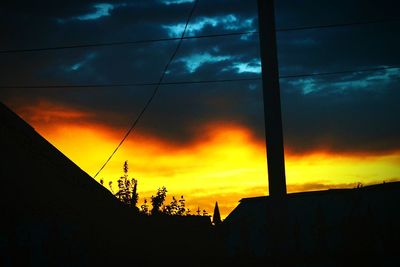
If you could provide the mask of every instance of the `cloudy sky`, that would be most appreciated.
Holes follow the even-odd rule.
[[[400,68],[390,68],[400,66],[400,2],[394,0],[322,1],[276,0],[276,17],[285,150],[288,191],[298,191],[353,186],[359,182],[367,184],[400,179]],[[193,0],[70,1],[12,1],[3,4],[0,13],[1,44],[0,49],[0,100],[11,108],[91,176],[95,174],[119,142],[154,90],[154,86],[108,87],[51,87],[61,85],[156,83],[178,42],[172,41],[22,52],[9,51],[18,50],[180,37]],[[163,85],[135,130],[99,176],[107,182],[114,181],[121,175],[123,162],[128,159],[131,175],[138,178],[141,201],[155,193],[157,188],[166,185],[170,195],[184,195],[190,207],[206,208],[210,212],[217,200],[224,217],[241,198],[267,194],[264,124],[261,81],[248,81],[203,84]],[[165,82],[255,78],[260,77],[259,41],[257,34],[248,34],[184,40],[165,77]],[[256,31],[258,27],[256,0],[200,0],[189,24],[186,36]],[[303,27],[364,22],[374,23],[290,31],[282,30]],[[334,75],[310,76],[306,74],[354,71]],[[355,70],[380,69],[372,71]]]

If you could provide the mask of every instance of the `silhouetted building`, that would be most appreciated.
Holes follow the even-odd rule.
[[[160,216],[156,217],[141,215],[124,206],[106,189],[94,180],[43,138],[29,125],[0,102],[0,143],[2,158],[0,162],[1,196],[0,202],[2,214],[0,222],[0,266],[156,266],[181,263],[187,266],[187,260],[193,260],[193,266],[206,266],[207,259],[205,255],[211,255],[211,222],[209,217],[198,216],[176,217]]]
[[[395,266],[399,263],[397,250],[399,241],[400,210],[398,206],[400,202],[400,182],[396,182],[351,189],[335,189],[331,190],[288,194],[285,204],[286,214],[286,222],[280,222],[286,225],[284,247],[275,248],[277,240],[273,240],[273,213],[270,212],[273,204],[269,197],[256,197],[242,199],[239,204],[223,222],[224,240],[228,255],[233,259],[251,259],[257,262],[283,262],[292,266],[296,265],[301,266]]]

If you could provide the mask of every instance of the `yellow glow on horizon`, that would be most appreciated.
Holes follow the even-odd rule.
[[[216,200],[222,210],[225,205],[219,201],[220,197],[225,199],[227,195],[242,193],[237,196],[229,206],[234,207],[240,198],[252,196],[254,191],[267,193],[267,184],[266,173],[259,170],[266,170],[265,163],[259,153],[264,154],[264,149],[257,144],[252,144],[249,132],[239,128],[225,126],[223,129],[216,129],[208,134],[204,139],[183,147],[171,145],[156,139],[138,134],[132,135],[115,155],[96,180],[103,178],[106,184],[110,181],[116,181],[122,174],[122,166],[124,161],[128,159],[130,176],[139,179],[138,190],[142,202],[144,196],[148,199],[159,187],[167,186],[169,196],[177,196],[184,195],[187,203],[192,211],[199,207],[211,213]],[[119,140],[117,136],[91,126],[85,127],[59,124],[56,128],[42,133],[46,138],[86,172],[93,176],[98,170],[115,147]],[[204,195],[208,198],[209,202],[205,203]],[[202,199],[202,203],[198,203],[195,199]],[[264,188],[258,191],[257,188]]]
[[[122,174],[123,161],[128,160],[130,177],[138,178],[139,206],[144,198],[149,199],[159,187],[166,186],[170,197],[184,195],[189,208],[194,211],[199,207],[212,213],[214,204],[218,201],[222,217],[225,218],[241,198],[263,195],[267,195],[267,180],[265,151],[264,144],[254,139],[249,130],[239,126],[224,124],[212,124],[207,127],[207,134],[184,146],[173,145],[150,136],[143,136],[138,132],[129,137],[97,179],[104,178],[106,187],[109,181],[116,181]],[[286,173],[289,192],[325,189],[337,187],[352,187],[359,182],[366,184],[387,181],[398,178],[400,173],[400,153],[377,156],[338,155],[319,152],[298,156],[286,154]],[[91,176],[95,174],[120,140],[121,134],[113,130],[95,125],[58,124],[54,127],[38,129],[44,136],[67,156]]]
[[[170,143],[154,136],[136,131],[128,138],[96,180],[104,179],[106,188],[109,181],[113,181],[115,190],[116,181],[122,174],[122,167],[125,160],[129,162],[129,176],[138,178],[139,205],[155,193],[158,188],[166,185],[168,192],[167,204],[172,196],[184,195],[188,207],[194,212],[198,207],[212,213],[217,200],[223,219],[237,206],[240,198],[267,195],[268,185],[265,143],[255,138],[249,129],[242,126],[219,122],[211,122],[200,128],[194,141],[180,145]],[[289,192],[317,190],[332,188],[354,187],[358,183],[368,184],[389,181],[400,180],[400,151],[383,154],[337,154],[327,151],[313,151],[309,153],[294,154],[287,150],[285,155],[287,188]],[[29,107],[19,112],[41,134],[82,169],[93,177],[118,144],[125,133],[124,129],[118,130],[91,122],[92,114],[73,110],[46,102],[40,102],[37,107]]]
[[[308,154],[301,156],[289,157],[288,161],[286,161],[287,177],[288,184],[292,184],[297,183],[300,179],[305,183],[314,182],[336,183],[341,184],[361,182],[365,184],[376,183],[380,183],[384,181],[388,181],[399,177],[400,173],[400,152],[378,155],[364,155],[352,154],[344,155],[324,153],[317,153]]]

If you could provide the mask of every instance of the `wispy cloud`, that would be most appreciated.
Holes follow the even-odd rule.
[[[222,71],[233,71],[237,73],[238,74],[250,73],[259,74],[261,73],[261,63],[259,59],[255,59],[245,62],[239,62],[241,61],[234,62],[228,67],[223,68]]]
[[[65,67],[64,66],[65,71],[70,72],[78,71],[84,66],[96,57],[96,53],[89,53],[81,60]]]
[[[166,5],[173,5],[180,4],[191,3],[195,1],[193,0],[161,0],[159,1]]]
[[[233,68],[236,69],[237,73],[241,74],[242,73],[254,73],[258,74],[261,73],[261,65],[260,61],[253,61],[251,62],[238,62],[233,64]]]
[[[242,19],[232,14],[228,14],[228,15],[216,17],[202,17],[193,22],[189,23],[187,31],[190,35],[202,31],[206,27],[211,27],[213,28],[220,27],[226,30],[231,30],[252,29],[253,27],[254,18],[250,18]],[[167,32],[170,37],[179,37],[182,33],[184,29],[185,25],[184,23],[180,23],[176,24],[170,24],[160,26]]]
[[[101,4],[96,4],[93,6],[95,9],[95,11],[90,13],[85,14],[80,16],[75,17],[76,19],[81,20],[95,20],[105,16],[109,16],[111,11],[115,8],[114,7],[112,4],[106,3],[99,3]]]
[[[69,18],[58,18],[57,21],[59,23],[65,23],[71,21],[77,21],[75,20],[82,21],[88,21],[100,19],[100,18],[110,16],[113,9],[115,9],[115,5],[107,3],[97,3],[99,4],[94,4],[92,7],[92,11],[85,14],[80,15],[71,17]]]
[[[321,88],[317,86],[317,83],[315,79],[313,78],[299,78],[301,79],[289,81],[289,84],[296,88],[297,88],[301,89],[303,94],[306,95],[310,93],[319,91]]]
[[[195,72],[197,69],[205,64],[210,64],[228,60],[232,57],[228,55],[213,55],[207,52],[203,53],[193,54],[192,55],[185,57],[181,58],[178,62],[183,62],[185,65],[187,70],[191,73]]]
[[[320,92],[324,90],[328,90],[332,93],[349,92],[349,90],[373,90],[381,89],[395,81],[399,79],[400,75],[400,68],[396,69],[389,69],[372,72],[357,72],[342,77],[340,80],[336,81],[329,82],[329,77],[312,77],[289,80],[288,83],[292,86],[301,90],[304,95]]]
[[[380,85],[379,88],[391,82],[395,79],[399,79],[400,75],[400,68],[395,69],[388,69],[376,72],[365,74],[357,73],[357,72],[353,75],[352,80],[346,81],[341,81],[333,83],[332,86],[333,86],[340,90],[353,89],[363,89],[368,88],[374,90]],[[364,77],[356,77],[361,75],[360,74]]]

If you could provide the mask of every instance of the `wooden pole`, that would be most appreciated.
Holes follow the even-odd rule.
[[[282,125],[278,63],[275,27],[274,0],[258,0],[258,9],[259,31],[262,75],[264,110],[267,157],[268,170],[269,192],[270,197],[275,199],[283,198],[286,194],[286,181],[285,174],[284,151]]]

